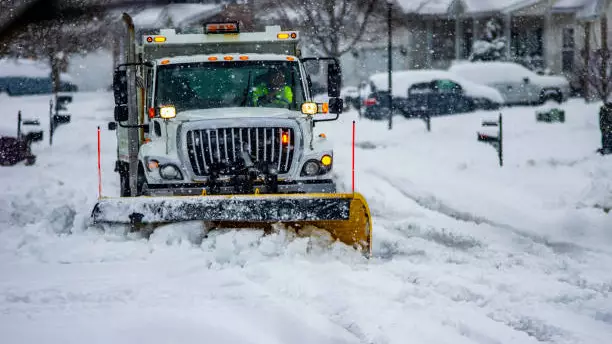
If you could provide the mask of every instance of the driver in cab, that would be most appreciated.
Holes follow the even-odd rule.
[[[262,83],[254,87],[252,94],[253,106],[268,106],[288,108],[293,102],[293,92],[290,86],[286,85],[285,74],[279,70],[275,70],[270,77],[268,83]]]

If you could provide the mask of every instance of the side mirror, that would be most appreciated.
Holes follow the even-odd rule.
[[[117,105],[122,105],[128,103],[127,87],[127,70],[115,70],[113,77],[113,88],[115,103]]]
[[[344,100],[341,98],[330,98],[328,102],[329,112],[338,114],[342,113],[344,106]]]
[[[332,63],[328,65],[328,96],[331,98],[336,98],[340,97],[341,82],[342,78],[341,69],[338,63]]]
[[[128,106],[124,104],[122,105],[116,105],[114,109],[114,118],[116,122],[120,122],[127,121],[129,117]]]
[[[116,130],[117,126],[117,123],[115,122],[109,122],[108,125],[108,130],[111,131],[112,131]]]

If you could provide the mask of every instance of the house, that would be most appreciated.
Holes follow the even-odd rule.
[[[566,75],[577,89],[583,85],[580,72],[584,46],[591,50],[600,42],[599,25],[592,25],[602,14],[608,14],[608,21],[612,16],[611,0],[394,0],[395,15],[402,19],[403,26],[394,28],[394,45],[400,50],[408,51],[403,58],[394,57],[394,69],[447,68],[456,60],[467,60],[472,53],[473,43],[482,37],[486,26],[492,19],[497,21],[502,28],[506,44],[505,59],[516,61],[538,70],[548,69],[552,73]],[[368,55],[375,55],[377,60],[386,60],[386,42],[379,37],[377,46],[373,48],[372,43],[365,43],[356,49],[356,55],[362,55],[360,63],[372,58]],[[585,37],[589,37],[590,44],[585,44]],[[386,67],[383,63],[378,69]]]

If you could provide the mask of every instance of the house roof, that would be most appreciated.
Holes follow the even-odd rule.
[[[606,0],[592,0],[587,3],[580,9],[576,15],[578,19],[585,20],[590,20],[595,18],[605,11],[606,4]]]
[[[426,15],[447,15],[451,14],[456,5],[461,5],[464,14],[468,14],[489,13],[494,12],[511,13],[532,6],[548,2],[548,0],[396,0],[396,2],[402,9],[406,13]],[[584,19],[598,15],[605,6],[607,0],[558,0],[553,3],[552,12],[564,12],[575,13],[578,18]]]
[[[512,8],[520,9],[547,0],[396,0],[397,4],[407,13],[413,13],[427,15],[440,15],[447,14],[452,11],[453,5],[458,4],[462,5],[465,13],[473,13],[496,12],[503,11]]]

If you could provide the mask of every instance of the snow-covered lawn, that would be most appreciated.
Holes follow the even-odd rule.
[[[289,343],[608,343],[612,338],[612,216],[600,208],[612,206],[612,159],[595,154],[600,140],[596,107],[575,99],[563,105],[568,122],[560,124],[536,123],[535,108],[504,108],[505,167],[499,168],[494,148],[475,140],[482,118],[495,118],[498,112],[486,112],[433,119],[430,134],[421,121],[396,118],[391,132],[384,123],[358,119],[356,112],[342,113],[340,121],[316,125],[334,142],[337,179],[344,191],[350,188],[350,145],[352,120],[357,120],[356,185],[368,200],[374,216],[374,257],[369,261],[339,243],[331,247],[311,246],[306,238],[295,239],[284,233],[263,237],[257,231],[220,231],[202,242],[196,225],[174,225],[160,229],[148,241],[137,236],[127,238],[90,229],[85,225],[97,196],[96,153],[96,127],[102,126],[103,194],[116,196],[118,181],[114,171],[114,134],[104,128],[112,116],[112,96],[108,93],[78,93],[70,107],[73,122],[59,128],[50,148],[47,129],[44,141],[33,146],[38,158],[35,166],[0,167],[0,331],[3,343]],[[10,98],[0,94],[4,114],[0,134],[14,134],[18,109],[28,117],[39,116],[46,129],[49,96]]]

